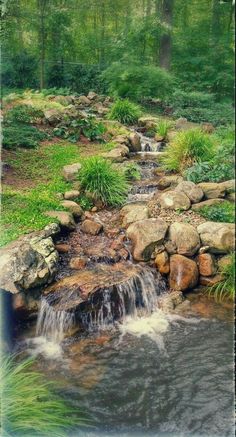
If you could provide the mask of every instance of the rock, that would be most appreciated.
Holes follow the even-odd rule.
[[[197,229],[200,236],[201,241],[203,245],[209,246],[209,250],[213,253],[226,253],[234,250],[235,232],[235,228],[234,224],[229,223],[211,222],[206,222],[200,225],[199,225]]]
[[[182,303],[184,299],[183,293],[180,291],[172,291],[172,292],[167,294],[167,293],[160,297],[159,304],[160,304],[160,308],[166,313],[168,313],[174,310],[178,305],[182,304]]]
[[[222,275],[218,274],[219,275],[209,276],[203,277],[205,276],[200,276],[199,281],[200,285],[210,287],[222,281],[223,279]]]
[[[149,208],[148,210],[147,202],[138,202],[136,203],[131,203],[123,207],[120,212],[120,215],[122,219],[122,227],[126,228],[128,226],[132,223],[136,222],[137,221],[146,219],[150,217]]]
[[[43,235],[45,237],[54,237],[60,233],[60,227],[58,223],[50,223],[42,230],[44,231],[40,231],[40,235]]]
[[[61,205],[66,208],[71,212],[74,217],[74,218],[78,219],[82,217],[83,215],[83,211],[80,205],[79,206],[76,202],[69,200],[65,200],[61,202]]]
[[[95,212],[99,211],[98,210],[97,206],[93,206],[95,207],[92,207],[91,212],[95,213]]]
[[[109,109],[100,103],[97,103],[93,105],[92,110],[98,114],[102,116],[105,116],[109,111]]]
[[[162,252],[158,254],[157,255],[155,259],[155,264],[159,272],[164,275],[168,274],[170,270],[169,257],[167,252],[165,251]]]
[[[199,203],[196,203],[192,205],[192,209],[193,211],[197,211],[203,208],[204,207],[209,207],[220,204],[224,204],[225,202],[225,200],[223,199],[219,199],[220,198],[216,199],[211,199],[203,201]]]
[[[80,195],[80,191],[76,190],[70,190],[72,191],[68,191],[64,193],[64,199],[67,200],[73,200],[77,199]]]
[[[125,135],[119,135],[112,139],[113,144],[114,143],[117,143],[118,145],[121,144],[128,146],[129,145],[129,141],[128,136],[124,134]]]
[[[96,92],[90,91],[87,97],[89,100],[97,100],[95,99],[99,96],[95,93]]]
[[[60,123],[63,118],[63,114],[61,110],[55,109],[48,109],[44,111],[44,115],[46,122],[52,126],[56,126],[59,122]]]
[[[235,202],[235,193],[227,193],[226,195],[226,199],[231,202]]]
[[[82,223],[81,227],[81,231],[85,233],[93,235],[97,235],[103,230],[103,226],[102,224],[92,220],[87,219]]]
[[[146,261],[150,260],[155,247],[163,242],[168,228],[168,226],[164,221],[160,219],[151,218],[132,223],[128,228],[126,233],[128,238],[132,241],[132,250],[134,259],[138,261]]]
[[[186,118],[182,117],[178,119],[177,119],[175,123],[175,128],[178,130],[184,131],[187,130],[192,129],[197,127],[197,124],[192,122],[189,122]]]
[[[220,185],[221,185],[224,190],[225,188],[226,193],[234,193],[235,191],[235,179],[233,179],[231,180],[225,181],[220,183]]]
[[[129,145],[129,150],[132,152],[137,152],[141,150],[141,144],[140,137],[136,132],[132,132],[129,136],[129,140],[130,144]]]
[[[157,187],[159,190],[163,190],[170,187],[173,188],[174,188],[180,183],[183,181],[183,177],[182,177],[178,175],[171,175],[169,176],[165,176],[161,178],[158,182]]]
[[[21,238],[0,250],[0,264],[1,268],[0,287],[1,288],[12,293],[16,293],[44,285],[51,282],[54,278],[57,271],[57,265],[59,258],[51,237],[45,237],[43,230],[30,236]]]
[[[90,99],[88,98],[84,95],[83,95],[79,97],[78,96],[77,103],[77,104],[87,106],[89,106],[91,103]]]
[[[181,192],[187,195],[188,198],[190,199],[191,203],[196,203],[200,202],[204,195],[203,190],[198,186],[192,182],[190,181],[183,181],[179,183],[175,189],[176,191]]]
[[[200,254],[207,253],[209,251],[210,247],[208,246],[202,246],[201,248],[200,246],[199,253]]]
[[[164,245],[166,250],[168,253],[169,254],[171,255],[176,253],[177,252],[177,248],[173,241],[167,240]]]
[[[170,258],[170,278],[169,276],[170,287],[173,289],[183,291],[194,288],[197,284],[199,275],[197,266],[196,262],[181,255],[172,255]]]
[[[59,244],[55,244],[55,249],[60,253],[68,253],[70,249],[70,248],[69,244],[63,243],[57,243]]]
[[[212,123],[203,122],[202,124],[201,122],[201,127],[203,131],[209,134],[212,134],[213,133],[215,129]]]
[[[104,158],[109,159],[115,162],[123,162],[129,154],[129,150],[127,146],[121,144],[120,146],[113,149],[107,153],[104,153],[103,156]]]
[[[55,218],[59,221],[59,223],[62,229],[67,231],[71,231],[75,230],[76,226],[74,219],[71,213],[70,212],[62,211],[49,211],[44,214],[50,217]]]
[[[138,123],[139,126],[144,127],[147,129],[149,129],[156,128],[159,122],[158,118],[157,117],[147,116],[145,117],[143,117],[139,118]]]
[[[69,265],[70,268],[76,270],[81,270],[85,268],[88,261],[88,258],[86,257],[75,257],[71,259]]]
[[[201,188],[203,190],[204,194],[204,196],[208,199],[224,198],[226,190],[224,186],[223,187],[221,183],[205,182],[203,182],[197,185],[197,186]]]
[[[160,197],[160,203],[161,207],[165,209],[178,210],[187,210],[190,208],[191,204],[189,198],[183,193],[182,193],[175,191],[168,191],[163,193]]]
[[[81,168],[81,164],[79,163],[74,163],[76,164],[67,165],[63,167],[63,177],[64,177],[66,181],[73,181],[77,179],[78,173],[79,172]]]
[[[216,272],[216,263],[215,259],[212,254],[207,253],[203,253],[198,256],[197,261],[200,275],[203,276],[213,276]]]
[[[219,270],[221,271],[226,267],[231,264],[232,260],[232,259],[231,255],[226,255],[224,256],[217,260],[219,261],[217,262]]]
[[[181,255],[192,256],[197,252],[200,247],[200,240],[199,235],[195,228],[191,224],[183,223],[176,222],[170,225],[168,235],[168,239],[172,241],[174,247],[176,247],[177,253]]]

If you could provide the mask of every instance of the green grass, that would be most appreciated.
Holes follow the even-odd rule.
[[[207,161],[211,159],[214,153],[214,149],[215,145],[213,140],[210,135],[205,133],[199,129],[193,129],[178,133],[173,141],[167,147],[163,155],[160,160],[164,169],[171,171],[176,171],[181,172],[192,166],[195,162],[202,161]]]
[[[235,221],[235,205],[229,202],[223,202],[225,203],[213,205],[208,207],[206,206],[197,211],[199,212],[198,213],[208,220],[218,222],[234,223]]]
[[[29,151],[23,150],[17,150],[14,155],[14,158],[8,159],[8,161],[20,175],[24,175],[24,178],[35,182],[34,188],[22,189],[12,188],[8,186],[4,187],[2,198],[1,230],[0,243],[1,246],[17,238],[22,234],[28,233],[42,228],[55,220],[44,215],[44,212],[50,209],[63,209],[60,205],[60,200],[56,197],[56,193],[60,192],[64,192],[70,188],[71,184],[65,182],[61,174],[63,166],[69,164],[77,162],[81,159],[77,145],[66,145],[56,144],[36,150]]]
[[[65,403],[63,399],[56,395],[53,389],[53,385],[45,380],[45,377],[38,372],[31,370],[33,360],[25,360],[20,363],[16,363],[13,357],[1,357],[1,378],[0,383],[1,401],[1,413],[2,435],[6,437],[20,436],[55,437],[64,437],[68,436],[68,432],[72,431],[75,426],[86,424],[86,420],[81,417],[80,411],[74,409]]]
[[[82,189],[86,192],[90,193],[94,198],[96,200],[102,201],[104,205],[111,206],[115,206],[122,205],[125,201],[128,189],[128,185],[125,177],[123,173],[115,169],[109,162],[102,158],[96,156],[89,158],[83,162],[83,166],[79,174],[79,178],[81,185]]]
[[[160,120],[157,127],[156,131],[161,137],[166,138],[167,135],[170,128],[171,128],[172,124],[170,121],[164,120]]]
[[[222,281],[214,285],[208,290],[208,294],[209,296],[213,296],[216,301],[216,302],[220,303],[227,300],[234,301],[235,297],[235,254],[231,254],[230,262],[223,267],[220,272],[222,275]]]
[[[137,122],[139,118],[142,114],[140,107],[127,99],[123,99],[125,100],[117,100],[112,106],[108,114],[108,118],[111,120],[116,120],[124,124],[131,125],[137,123]]]
[[[12,125],[3,125],[3,147],[6,149],[16,149],[20,147],[25,148],[29,148],[29,149],[38,147],[39,141],[46,139],[48,135],[44,132],[41,131],[35,127],[31,126],[27,126],[20,124],[16,124]]]

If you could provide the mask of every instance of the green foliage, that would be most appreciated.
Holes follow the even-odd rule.
[[[30,105],[27,105],[23,104],[21,105],[17,105],[12,108],[12,109],[8,110],[5,117],[5,121],[11,123],[26,123],[24,124],[35,122],[38,118],[42,118],[44,113],[40,110]]]
[[[86,423],[86,420],[82,418],[79,411],[76,411],[76,416],[74,409],[68,405],[54,392],[52,384],[44,381],[43,375],[38,372],[31,370],[33,360],[28,360],[18,363],[11,357],[1,357],[1,378],[0,382],[1,400],[1,420],[3,436],[31,436],[35,435],[57,437],[64,437],[76,426]]]
[[[93,207],[93,203],[91,199],[85,195],[83,194],[81,194],[78,199],[78,203],[79,203],[83,210],[89,210]]]
[[[83,163],[82,169],[79,173],[79,179],[81,183],[81,186],[84,191],[89,193],[93,196],[95,200],[101,200],[105,205],[112,206],[117,206],[123,204],[127,195],[128,187],[125,176],[120,172],[111,166],[110,162],[109,162],[100,157],[95,156],[87,159]]]
[[[160,120],[157,127],[156,131],[161,137],[166,138],[169,130],[171,128],[172,124],[170,121],[164,120]]]
[[[230,223],[234,223],[235,221],[235,205],[229,202],[224,201],[226,202],[223,203],[214,205],[208,207],[206,206],[198,210],[199,214],[201,215],[210,221],[221,222]]]
[[[68,96],[72,94],[72,91],[70,87],[54,87],[50,88],[42,89],[41,92],[43,96]]]
[[[140,180],[141,178],[141,174],[140,167],[135,163],[128,163],[124,168],[124,174],[127,180],[130,181]]]
[[[205,161],[211,159],[213,155],[214,151],[214,143],[209,135],[205,133],[199,129],[193,129],[181,132],[177,134],[173,141],[167,146],[163,155],[160,159],[162,165],[166,170],[175,171],[183,171],[190,167],[195,163],[201,161]]]
[[[38,62],[36,57],[32,55],[26,50],[21,50],[16,54],[12,54],[10,57],[8,56],[7,60],[2,63],[2,69],[1,73],[2,77],[2,83],[6,86],[10,88],[20,88],[35,87],[38,85],[37,76],[37,72]]]
[[[140,107],[137,105],[131,102],[127,99],[122,100],[118,99],[112,106],[108,114],[108,118],[112,120],[116,120],[124,124],[130,125],[135,124],[138,120],[142,113]]]
[[[208,293],[211,297],[212,295],[218,303],[228,300],[234,302],[235,298],[235,254],[231,254],[229,262],[220,270],[220,272],[223,278],[220,282],[214,285],[209,289]]]
[[[150,65],[144,65],[131,62],[125,64],[121,62],[116,62],[106,69],[102,76],[108,85],[108,89],[111,94],[117,97],[128,98],[138,101],[141,101],[146,98],[153,97],[163,98],[173,91],[174,79],[166,70]]]
[[[70,189],[70,184],[64,180],[61,174],[64,165],[71,164],[80,160],[80,153],[77,145],[67,144],[68,145],[56,144],[54,145],[46,146],[40,149],[30,151],[22,149],[17,149],[14,153],[14,158],[7,160],[17,175],[20,183],[22,177],[31,184],[36,185],[32,188],[16,190],[9,187],[3,186],[1,220],[1,228],[0,245],[4,245],[13,240],[18,238],[20,235],[44,228],[46,225],[56,220],[44,215],[45,211],[52,210],[61,210],[63,209],[56,195],[58,192],[62,193]]]
[[[37,147],[39,142],[47,138],[47,134],[32,126],[25,126],[21,124],[15,125],[3,126],[3,147],[7,149],[15,149],[19,147],[29,148],[33,148]]]
[[[80,138],[81,134],[87,137],[91,141],[97,140],[102,142],[103,140],[102,136],[106,131],[105,127],[102,122],[97,121],[94,116],[88,116],[87,118],[75,120],[72,121],[65,126],[61,125],[53,130],[54,135],[61,138],[66,139],[75,144]]]

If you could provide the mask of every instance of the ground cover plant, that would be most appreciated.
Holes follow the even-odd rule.
[[[234,223],[235,219],[235,205],[232,203],[225,201],[224,203],[213,205],[208,207],[206,206],[198,210],[199,214],[203,216],[205,218],[210,221],[221,222],[230,223]]]
[[[119,99],[112,106],[108,114],[108,118],[111,120],[116,120],[124,124],[131,125],[137,123],[137,122],[139,118],[142,114],[141,110],[139,106],[126,99],[123,100]]]
[[[192,129],[178,133],[172,142],[166,147],[165,152],[161,158],[161,164],[166,170],[173,171],[181,172],[192,166],[194,164],[200,161],[207,161],[213,158],[214,152],[214,144],[213,140],[210,135],[203,132],[200,128],[195,128],[197,129]]]
[[[9,125],[4,125],[2,130],[3,138],[2,144],[5,149],[15,149],[19,147],[28,148],[30,149],[35,148],[39,145],[39,142],[49,137],[46,132],[40,130],[33,126],[19,124]]]
[[[90,193],[95,200],[103,201],[104,205],[111,206],[117,206],[123,204],[127,195],[128,189],[128,185],[124,174],[118,170],[113,167],[110,162],[100,157],[93,156],[84,161],[82,168],[79,173],[79,180],[81,184],[81,188],[86,192]]]
[[[36,371],[32,370],[33,360],[24,360],[21,362],[16,362],[15,357],[1,356],[1,377],[0,381],[1,403],[1,415],[2,435],[6,437],[21,436],[25,435],[31,437],[35,435],[41,436],[64,437],[79,424],[86,424],[86,420],[82,418],[81,413],[73,408],[64,402],[62,398],[56,394],[51,383],[46,381],[43,375]]]

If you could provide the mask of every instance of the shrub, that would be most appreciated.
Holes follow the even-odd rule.
[[[162,165],[166,170],[175,171],[182,171],[191,166],[195,163],[199,161],[205,161],[211,159],[213,155],[214,144],[210,136],[199,129],[192,129],[187,131],[181,132],[177,134],[172,143],[169,144],[165,150],[165,155],[164,153],[160,160]]]
[[[220,270],[220,272],[222,276],[222,281],[212,286],[208,291],[209,295],[214,297],[216,301],[220,303],[221,302],[227,300],[233,301],[234,303],[235,295],[235,254],[231,254],[229,262]]]
[[[34,122],[39,118],[43,117],[43,113],[40,109],[34,108],[34,107],[30,105],[26,105],[22,104],[23,105],[17,105],[15,106],[11,109],[7,111],[6,116],[5,118],[6,122],[10,122],[25,123],[25,124],[29,123]]]
[[[50,95],[57,96],[68,96],[72,94],[72,92],[71,88],[67,87],[54,87],[50,88],[42,89],[41,92],[43,96],[52,96]]]
[[[157,97],[162,99],[171,93],[174,85],[174,78],[166,71],[158,67],[150,65],[145,65],[138,63],[133,63],[130,64],[119,62],[114,63],[103,72],[102,79],[108,84],[109,92],[116,97],[129,98],[133,100],[140,101],[149,98]]]
[[[140,168],[137,164],[133,163],[129,163],[131,164],[126,165],[124,169],[124,174],[127,180],[133,181],[141,179],[141,175]]]
[[[13,56],[7,57],[7,62],[2,63],[2,82],[4,86],[18,88],[35,87],[38,85],[37,80],[38,61],[37,57],[30,54],[25,50],[24,50],[17,54]]]
[[[25,360],[20,363],[15,363],[14,359],[10,357],[1,357],[1,381],[0,385],[1,391],[1,408],[2,430],[4,435],[21,436],[26,435],[31,436],[33,435],[61,437],[68,435],[68,431],[72,430],[75,425],[86,423],[84,419],[78,418],[78,411],[76,411],[76,419],[74,414],[74,410],[66,404],[60,397],[53,393],[51,384],[44,381],[40,373],[30,370],[33,360]]]
[[[235,219],[235,208],[234,204],[225,201],[224,203],[220,204],[218,204],[207,207],[206,206],[202,208],[198,211],[200,215],[211,221],[221,222],[234,223]]]
[[[47,138],[47,133],[43,132],[32,126],[25,126],[20,124],[16,125],[3,126],[3,147],[7,149],[14,149],[18,147],[33,148],[38,147],[38,142],[43,140],[43,139]]]
[[[89,193],[93,196],[95,200],[100,200],[106,205],[110,206],[114,206],[123,204],[127,195],[128,187],[125,176],[120,172],[112,167],[110,163],[102,158],[94,156],[84,161],[81,171],[79,173],[79,179],[81,183],[81,186],[84,191]]]
[[[126,99],[123,100],[117,100],[112,106],[108,114],[108,118],[112,120],[116,120],[124,124],[129,124],[127,125],[135,124],[138,120],[141,115],[141,109],[135,104]]]

